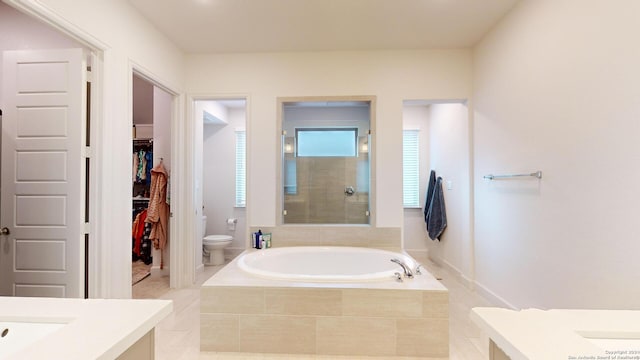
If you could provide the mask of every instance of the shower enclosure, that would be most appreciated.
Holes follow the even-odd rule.
[[[280,110],[282,129],[281,147],[282,165],[281,187],[282,197],[282,224],[369,224],[370,214],[370,160],[371,138],[370,133],[371,115],[371,100],[304,101],[282,101]]]

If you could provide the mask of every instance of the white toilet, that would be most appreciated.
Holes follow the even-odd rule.
[[[203,226],[202,234],[203,238],[203,250],[204,254],[209,256],[209,262],[205,265],[221,265],[225,263],[224,254],[224,248],[225,248],[232,243],[233,237],[228,235],[206,235],[206,228],[207,216],[202,216]]]

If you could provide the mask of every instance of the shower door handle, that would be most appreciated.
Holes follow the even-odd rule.
[[[345,195],[347,196],[351,196],[355,194],[355,190],[353,186],[346,186],[344,192]]]

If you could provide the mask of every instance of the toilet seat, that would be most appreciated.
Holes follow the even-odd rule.
[[[204,243],[205,242],[221,242],[232,241],[232,236],[226,235],[208,235],[203,238]]]

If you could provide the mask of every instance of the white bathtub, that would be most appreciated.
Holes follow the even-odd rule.
[[[403,273],[402,268],[397,264],[390,261],[394,258],[400,259],[412,269],[416,269],[417,263],[410,257],[400,253],[370,248],[311,246],[301,246],[264,249],[243,254],[238,260],[238,267],[248,273],[256,276],[271,279],[299,281],[328,282],[347,282],[380,281],[394,279],[396,273]]]

